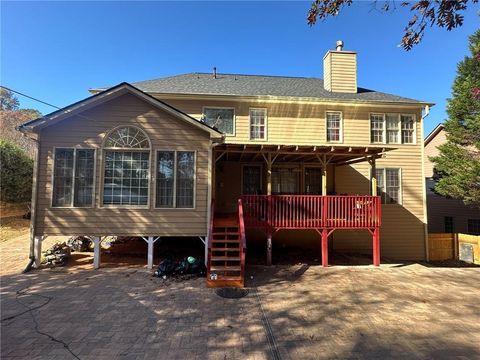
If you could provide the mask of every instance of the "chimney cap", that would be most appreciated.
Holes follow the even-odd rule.
[[[336,49],[337,51],[341,51],[343,50],[344,42],[341,40],[337,40],[336,43]]]

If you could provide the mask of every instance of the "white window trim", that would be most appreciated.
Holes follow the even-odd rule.
[[[411,113],[402,113],[400,114],[399,115],[399,120],[400,134],[399,143],[403,145],[416,145],[417,143],[417,122],[416,115]],[[403,143],[402,138],[402,129],[401,116],[412,116],[413,118],[414,125],[413,128],[413,142],[411,143]]]
[[[129,149],[136,150],[142,150],[144,151],[149,150],[149,152],[152,148],[152,146],[150,138],[145,131],[141,128],[135,125],[125,124],[127,125],[120,125],[113,128],[107,132],[102,141],[102,149],[105,150],[124,150]],[[140,131],[146,138],[148,142],[149,146],[148,148],[133,148],[111,147],[106,147],[106,142],[110,135],[116,130],[125,127],[129,127],[134,128]]]
[[[328,110],[325,113],[325,141],[328,143],[343,143],[343,138],[344,140],[343,133],[344,126],[343,121],[344,123],[343,117],[343,113],[342,111]],[[339,136],[339,140],[328,140],[328,122],[327,115],[330,113],[336,113],[340,114],[340,123]]]
[[[225,133],[226,134],[221,133],[225,136],[228,137],[235,137],[236,135],[236,111],[235,107],[231,107],[211,106],[203,106],[202,109],[202,119],[205,115],[205,109],[220,109],[233,110],[233,133],[229,134]]]
[[[385,116],[385,143],[392,144],[397,144],[395,145],[401,144],[401,115],[397,113],[386,113]],[[389,116],[396,116],[397,120],[397,137],[398,141],[396,142],[389,142],[388,139],[388,131],[392,131],[388,129],[388,125],[387,118]]]
[[[268,108],[262,107],[249,107],[249,123],[248,127],[249,139],[250,141],[259,142],[263,142],[268,141]],[[251,125],[252,127],[251,118],[251,111],[253,110],[265,110],[265,125],[264,138],[252,138],[251,135]]]
[[[376,167],[376,170],[382,170],[383,174],[384,184],[385,193],[387,188],[386,179],[386,171],[387,169],[398,170],[399,172],[399,199],[398,203],[387,203],[382,201],[381,204],[383,205],[387,205],[392,206],[399,205],[403,206],[403,183],[402,168],[398,167]],[[370,179],[372,176],[372,170],[370,170]],[[378,196],[382,196],[379,193]]]
[[[241,165],[241,182],[240,187],[241,187],[240,191],[242,195],[244,195],[243,188],[244,167],[246,166],[251,167],[259,167],[260,169],[260,184],[262,192],[263,192],[263,165],[260,163],[246,163]],[[247,194],[250,195],[252,194]]]
[[[369,131],[370,143],[373,144],[385,144],[386,138],[386,117],[385,113],[372,112],[370,113],[369,114]],[[373,141],[372,134],[372,118],[371,120],[372,115],[381,115],[383,118],[383,123],[382,130],[383,128],[382,135],[382,140],[381,142],[377,142]]]
[[[53,161],[52,165],[51,184],[50,204],[50,208],[59,209],[69,209],[90,208],[94,208],[95,206],[96,181],[97,149],[95,148],[69,147],[53,147],[53,155],[52,157]],[[72,194],[72,199],[70,205],[66,206],[61,206],[53,205],[54,186],[55,170],[55,158],[57,149],[68,150],[73,150],[74,161],[73,164]],[[92,202],[90,206],[74,206],[75,190],[76,166],[76,150],[94,150],[94,171],[93,175],[92,198]]]
[[[195,210],[196,208],[197,179],[197,150],[183,150],[161,149],[155,149],[155,163],[154,170],[155,172],[152,178],[153,186],[153,208],[156,210]],[[194,168],[193,201],[193,207],[176,207],[177,189],[177,152],[194,152]],[[157,206],[156,195],[156,191],[157,185],[156,183],[158,171],[158,152],[174,152],[174,167],[173,190],[173,203],[172,207]]]
[[[384,113],[376,112],[369,112],[369,128],[370,144],[390,144],[411,146],[417,144],[417,119],[416,114],[412,113],[394,113],[388,112]],[[412,116],[414,121],[413,134],[413,143],[402,143],[402,129],[401,116]],[[398,142],[394,143],[387,143],[387,115],[396,115],[398,123]],[[372,125],[371,116],[374,115],[383,115],[383,131],[382,142],[374,142],[372,138]]]

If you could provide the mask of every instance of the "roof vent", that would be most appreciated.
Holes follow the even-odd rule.
[[[217,76],[217,68],[215,67],[213,67],[213,76],[216,80]]]
[[[342,40],[338,40],[337,42],[336,40],[336,51],[341,51],[343,50],[344,42]]]

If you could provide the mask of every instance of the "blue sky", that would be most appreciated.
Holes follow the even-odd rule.
[[[371,1],[360,2],[347,9],[339,17],[330,19],[311,28],[305,23],[309,2],[116,2],[1,2],[1,84],[61,107],[88,96],[87,88],[114,85],[123,81],[131,82],[189,72],[209,72],[215,65],[219,72],[317,77],[323,77],[322,60],[325,51],[333,48],[337,39],[344,40],[346,50],[358,51],[358,78],[359,86],[437,103],[426,122],[426,133],[445,118],[445,100],[450,94],[457,64],[468,52],[468,36],[478,28],[480,4],[471,5],[465,16],[465,26],[450,32],[435,28],[429,29],[422,43],[408,53],[397,46],[402,36],[402,31],[409,18],[409,12],[402,9],[386,15],[372,9]],[[55,110],[20,97],[22,107],[38,108],[44,114]]]

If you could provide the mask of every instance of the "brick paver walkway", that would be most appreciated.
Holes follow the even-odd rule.
[[[153,278],[143,267],[90,270],[70,268],[46,269],[23,275],[6,271],[2,259],[1,309],[1,359],[204,359],[274,359],[276,354],[283,359],[383,359],[387,358],[416,359],[480,359],[480,268],[430,268],[417,264],[401,267],[387,266],[377,269],[370,267],[332,267],[327,269],[306,265],[262,267],[249,267],[250,295],[236,300],[219,298],[212,289],[205,289],[205,279],[199,279],[177,282]]]

